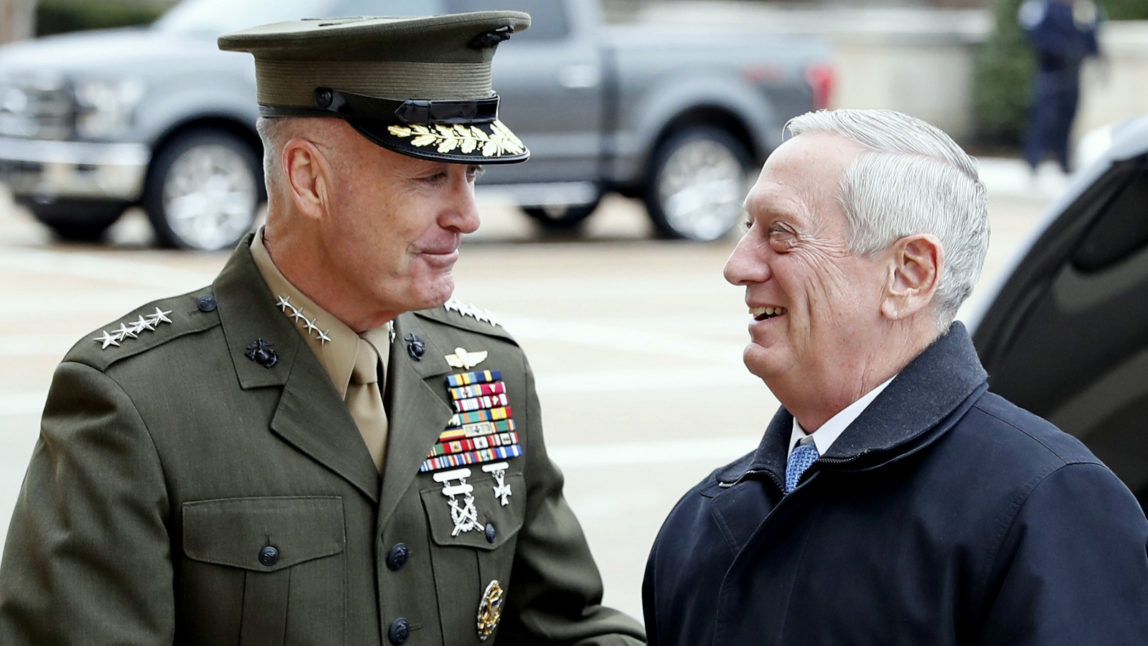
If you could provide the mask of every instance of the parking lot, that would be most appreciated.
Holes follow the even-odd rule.
[[[526,349],[535,369],[551,455],[567,475],[567,495],[584,525],[606,581],[606,602],[639,616],[640,583],[647,550],[665,514],[681,494],[712,469],[752,449],[777,405],[766,389],[740,365],[747,319],[741,291],[723,282],[720,270],[735,241],[732,237],[709,245],[651,241],[644,213],[636,202],[613,197],[604,202],[580,239],[543,239],[515,209],[484,204],[485,225],[465,246],[458,268],[456,297],[493,311]],[[143,214],[130,212],[113,230],[111,244],[59,246],[39,224],[0,193],[0,269],[6,277],[0,328],[0,542],[4,534],[38,430],[38,420],[54,366],[74,341],[147,300],[196,288],[210,282],[227,256],[151,249]],[[983,166],[991,198],[993,241],[983,281],[991,280],[1060,186],[1054,179],[1033,184],[1018,163],[987,161]]]

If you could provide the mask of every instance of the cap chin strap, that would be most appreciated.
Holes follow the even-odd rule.
[[[364,118],[386,120],[385,115],[391,114],[402,124],[470,124],[492,123],[498,119],[499,98],[497,94],[485,99],[461,100],[439,100],[411,99],[402,101],[368,96],[321,87],[314,90],[314,107],[260,106],[260,114],[265,117],[330,116],[345,118]]]

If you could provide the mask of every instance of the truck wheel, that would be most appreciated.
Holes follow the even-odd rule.
[[[541,225],[545,230],[571,230],[580,226],[584,220],[590,216],[599,204],[595,202],[587,205],[568,205],[537,207],[523,207],[523,211],[533,220]]]
[[[749,184],[752,163],[746,147],[727,132],[713,127],[695,126],[674,134],[662,144],[654,154],[645,195],[645,202],[651,219],[659,234],[665,237],[701,241],[712,241],[720,238],[733,228],[742,216],[742,206]]]
[[[58,202],[46,204],[19,202],[29,210],[36,219],[51,229],[54,234],[62,240],[82,242],[93,242],[99,240],[110,226],[117,221],[127,206],[121,203],[81,202]]]
[[[263,197],[261,163],[254,150],[236,135],[221,129],[199,128],[183,133],[171,141],[156,155],[145,189],[143,203],[160,244],[195,250],[217,250],[233,247],[243,235],[252,229]]]

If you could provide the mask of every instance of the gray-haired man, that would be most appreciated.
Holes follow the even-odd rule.
[[[669,516],[651,552],[643,587],[649,644],[931,644],[1148,644],[1148,522],[1128,489],[1078,442],[1048,423],[987,392],[986,377],[963,326],[952,319],[976,281],[989,243],[985,192],[971,159],[942,132],[918,120],[894,112],[843,110],[802,115],[788,125],[794,136],[772,154],[746,201],[750,226],[725,266],[725,279],[744,288],[751,319],[744,363],[782,402],[757,450],[711,474],[683,498]]]

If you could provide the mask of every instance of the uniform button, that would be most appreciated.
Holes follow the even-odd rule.
[[[485,527],[485,535],[486,539],[489,543],[493,543],[497,536],[497,531],[495,526],[491,523],[487,523]]]
[[[275,546],[267,545],[261,549],[258,556],[259,562],[265,566],[270,567],[274,565],[278,562],[280,555],[279,551]]]
[[[390,550],[386,559],[386,563],[388,568],[393,571],[399,570],[407,561],[409,557],[409,550],[405,543],[398,542]]]
[[[212,294],[203,294],[197,300],[197,308],[202,312],[213,312],[217,307],[216,300]]]
[[[400,646],[408,640],[410,635],[410,627],[407,619],[400,617],[393,622],[390,627],[388,633],[389,641],[396,646]]]

